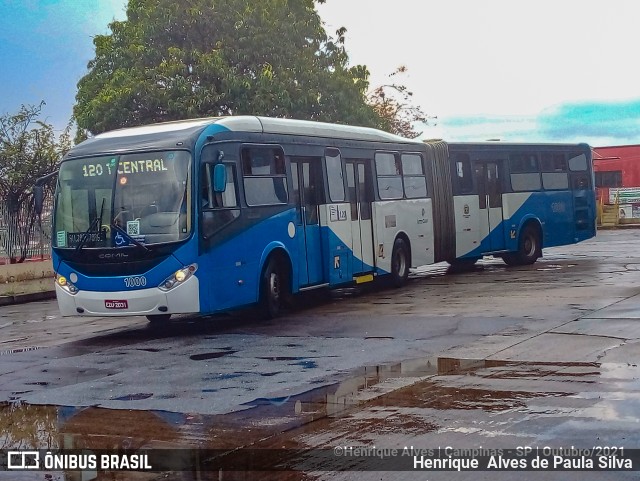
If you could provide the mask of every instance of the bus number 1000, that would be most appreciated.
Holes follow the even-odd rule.
[[[128,288],[135,287],[142,287],[146,286],[147,282],[146,277],[142,276],[138,276],[134,277],[130,277],[124,278],[124,282],[126,287]]]

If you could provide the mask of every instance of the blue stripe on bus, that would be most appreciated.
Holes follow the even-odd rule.
[[[73,269],[59,258],[54,251],[53,255],[54,265],[57,265],[56,271],[58,275],[61,275],[67,278],[74,272],[77,276],[77,281],[72,283],[79,289],[86,291],[112,292],[117,291],[129,291],[157,287],[177,270],[185,266],[173,256],[169,256],[166,260],[145,272],[122,276],[96,276],[83,274]],[[145,276],[146,282],[144,286],[126,287],[124,279],[134,277],[140,277]]]
[[[258,301],[261,270],[265,265],[267,256],[279,245],[291,259],[292,291],[297,293],[303,285],[299,282],[301,269],[306,267],[299,260],[307,255],[303,250],[304,244],[299,241],[300,229],[296,229],[296,237],[291,238],[287,235],[278,243],[270,242],[257,248],[256,242],[274,237],[274,232],[287,232],[289,222],[295,221],[295,209],[291,209],[255,225],[216,247],[207,255],[200,257],[197,277],[207,277],[207,281],[200,282],[200,293],[201,311],[208,312],[227,310],[242,305],[252,304]],[[329,283],[331,287],[353,283],[353,253],[329,227],[323,226],[320,229],[322,240],[313,245],[314,255],[322,256],[322,263],[311,268],[310,277],[317,280],[317,284]],[[253,253],[253,257],[244,259],[240,258],[238,253]],[[335,254],[340,257],[339,268],[335,268],[334,261]],[[373,266],[366,266],[369,271],[374,272]],[[378,269],[378,273],[387,273],[383,269]],[[321,273],[313,269],[322,269]]]
[[[200,158],[200,153],[204,145],[207,141],[207,137],[212,136],[218,133],[231,131],[228,128],[218,123],[213,123],[205,128],[199,137],[195,144],[194,148],[194,152],[195,158]]]
[[[477,248],[461,257],[470,258],[497,251],[510,251],[514,252],[518,250],[518,242],[522,227],[529,220],[533,220],[542,225],[543,235],[542,244],[543,248],[572,244],[592,237],[594,233],[590,229],[576,230],[575,205],[575,192],[557,191],[533,192],[517,211],[508,219],[504,220],[485,237]],[[595,217],[593,204],[589,202],[588,211]],[[546,219],[543,224],[539,219]]]

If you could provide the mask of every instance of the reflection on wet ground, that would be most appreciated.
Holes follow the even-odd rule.
[[[465,274],[453,274],[444,264],[413,272],[408,286],[400,291],[372,288],[343,290],[330,294],[316,293],[320,310],[305,298],[294,314],[268,323],[238,314],[199,319],[183,318],[158,329],[150,329],[142,322],[113,326],[101,318],[83,332],[71,321],[61,324],[68,337],[60,336],[59,324],[32,326],[31,321],[18,322],[9,311],[0,316],[0,326],[8,326],[0,343],[1,380],[0,397],[11,401],[0,405],[0,447],[21,447],[137,450],[148,447],[215,449],[237,453],[238,448],[285,448],[273,462],[295,463],[294,449],[331,448],[338,445],[430,448],[436,446],[513,448],[522,445],[570,446],[617,444],[633,448],[638,445],[640,375],[636,364],[640,351],[640,317],[636,297],[640,278],[637,260],[625,252],[628,239],[614,245],[615,257],[606,249],[576,247],[589,254],[546,253],[534,266],[507,268],[501,260],[483,259]],[[211,458],[192,459],[193,472],[151,474],[98,473],[98,479],[270,479],[333,479],[360,479],[363,473],[223,473],[211,471]],[[90,473],[53,474],[50,479],[95,479]],[[465,479],[494,479],[494,473],[470,473]],[[446,352],[450,356],[388,362]],[[400,479],[399,472],[373,478]],[[614,473],[597,479],[621,479],[621,473]]]
[[[235,451],[239,447],[278,449],[327,448],[338,442],[342,445],[401,447],[408,444],[426,447],[449,444],[461,447],[530,445],[580,445],[597,441],[604,444],[623,433],[626,445],[635,446],[640,439],[636,429],[640,404],[640,372],[637,365],[619,363],[521,362],[438,357],[364,368],[343,382],[320,386],[298,395],[256,399],[246,405],[247,409],[223,415],[206,415],[160,411],[114,410],[92,407],[52,406],[6,403],[0,405],[0,430],[3,449],[23,448],[126,449],[186,447]],[[135,392],[130,399],[144,399],[152,394]],[[195,470],[206,470],[208,461],[202,458]],[[298,473],[287,479],[297,479]]]

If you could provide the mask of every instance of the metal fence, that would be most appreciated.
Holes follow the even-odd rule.
[[[44,205],[40,223],[37,219],[27,239],[24,233],[27,229],[23,229],[21,224],[17,229],[11,228],[8,221],[11,217],[6,204],[0,204],[0,264],[4,264],[9,262],[9,257],[13,251],[14,256],[21,257],[21,250],[26,247],[26,260],[33,260],[42,259],[50,257],[51,247],[51,225],[52,201],[49,199]]]

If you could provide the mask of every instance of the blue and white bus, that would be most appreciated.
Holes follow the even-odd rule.
[[[373,129],[295,120],[239,116],[173,122],[106,132],[77,145],[63,158],[58,175],[53,216],[52,252],[57,297],[62,315],[102,316],[143,315],[153,322],[167,320],[173,313],[209,314],[255,304],[267,318],[276,316],[290,296],[305,290],[361,284],[385,275],[396,287],[405,284],[410,268],[442,261],[470,266],[483,255],[502,256],[508,264],[534,263],[544,247],[572,243],[595,236],[595,206],[590,150],[586,145],[449,144],[413,141]],[[36,189],[37,204],[41,205],[42,189]]]
[[[596,213],[591,151],[589,145],[543,144],[513,144],[486,142],[487,143],[448,144],[453,189],[456,249],[454,263],[473,263],[484,255],[500,256],[508,265],[531,264],[542,255],[542,248],[571,244],[593,237],[596,233]]]

